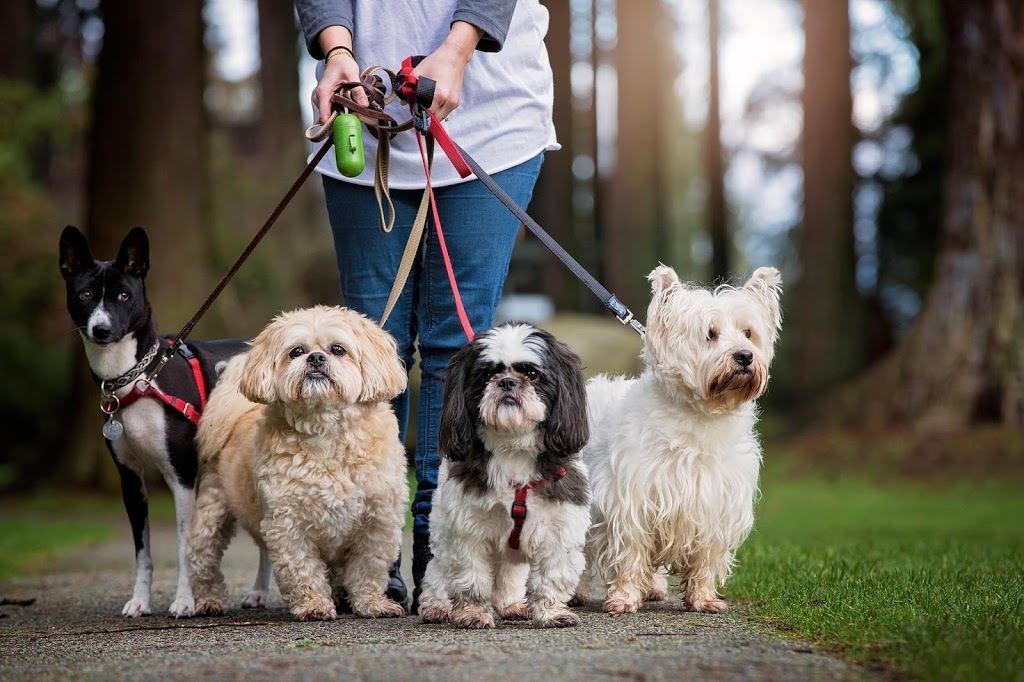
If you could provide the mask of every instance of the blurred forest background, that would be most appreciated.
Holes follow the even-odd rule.
[[[789,437],[808,460],[835,471],[865,466],[870,453],[910,472],[959,469],[999,477],[1024,462],[1024,81],[1024,3],[1014,0],[550,0],[547,44],[556,78],[556,126],[564,150],[548,155],[530,213],[635,312],[647,307],[646,273],[659,261],[673,265],[687,279],[707,283],[740,279],[758,265],[775,264],[784,272],[786,319],[763,424],[770,436]],[[190,316],[303,166],[313,65],[300,43],[290,3],[265,0],[178,0],[159,4],[124,0],[4,0],[0,7],[0,325],[0,411],[7,443],[0,458],[0,488],[23,489],[45,483],[109,487],[114,475],[99,435],[98,395],[65,309],[55,250],[66,223],[85,228],[97,257],[112,258],[127,228],[140,223],[150,233],[153,261],[148,290],[162,330],[173,333]],[[336,268],[318,183],[312,181],[199,326],[198,337],[251,336],[279,309],[338,300]],[[537,242],[525,237],[518,246],[506,293],[545,294],[566,314],[600,314],[595,301]],[[591,328],[620,333],[607,315]],[[640,348],[633,338],[625,352],[632,359]]]

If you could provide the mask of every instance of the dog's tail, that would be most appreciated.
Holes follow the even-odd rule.
[[[243,396],[239,390],[239,385],[248,354],[243,353],[231,359],[223,371],[215,388],[210,395],[198,427],[196,438],[198,456],[201,463],[208,464],[215,461],[230,439],[239,423],[248,413],[261,411],[262,406],[251,402]]]

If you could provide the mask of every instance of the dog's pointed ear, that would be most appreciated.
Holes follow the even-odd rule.
[[[470,343],[459,350],[451,359],[446,370],[443,400],[440,419],[438,449],[441,456],[453,461],[465,461],[473,452],[475,443],[477,439],[475,407],[472,403],[471,373],[479,355],[479,344]]]
[[[278,400],[275,380],[278,346],[277,339],[277,329],[283,320],[280,314],[249,343],[250,347],[239,384],[239,391],[250,401],[263,404],[270,404]]]
[[[406,390],[408,383],[408,372],[398,353],[397,345],[393,337],[372,321],[360,315],[359,318],[362,329],[363,342],[360,348],[361,355],[359,360],[363,384],[358,402],[374,403],[392,399]]]
[[[752,275],[744,286],[744,290],[754,297],[765,308],[773,343],[781,326],[782,317],[780,303],[780,298],[782,291],[782,281],[780,272],[775,267],[759,267]]]
[[[560,459],[579,452],[588,442],[590,435],[586,397],[586,389],[582,371],[582,362],[578,355],[547,332],[534,332],[545,339],[547,351],[550,355],[545,364],[557,388],[545,422],[544,451],[548,457],[554,456]]]
[[[93,266],[95,261],[90,251],[86,238],[75,226],[67,225],[61,235],[59,245],[59,267],[64,280],[76,275]]]
[[[656,297],[683,288],[678,276],[674,269],[663,264],[659,264],[647,277],[651,284],[652,296]]]
[[[119,251],[114,264],[117,269],[127,274],[144,279],[148,273],[149,265],[149,243],[147,235],[143,228],[137,226],[132,228],[122,241]]]

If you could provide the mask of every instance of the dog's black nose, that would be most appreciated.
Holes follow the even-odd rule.
[[[753,352],[747,349],[744,349],[734,352],[733,357],[736,363],[743,367],[746,367],[753,363]]]
[[[92,335],[95,339],[100,341],[105,340],[109,338],[111,334],[111,327],[104,325],[97,325],[92,328]]]
[[[504,377],[498,381],[498,387],[505,391],[511,391],[517,387],[518,382],[515,378],[511,377]]]
[[[321,352],[314,352],[309,354],[306,361],[314,367],[319,367],[325,364],[327,360],[326,356]]]

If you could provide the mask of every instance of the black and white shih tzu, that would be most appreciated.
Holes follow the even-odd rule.
[[[587,471],[578,454],[589,438],[585,386],[579,357],[549,333],[524,323],[506,323],[481,333],[453,357],[448,367],[439,434],[441,465],[430,517],[432,557],[426,571],[419,610],[423,622],[450,622],[459,628],[495,628],[495,610],[502,619],[529,619],[542,628],[576,626],[580,620],[566,605],[585,564],[583,551],[590,520],[590,497]]]

